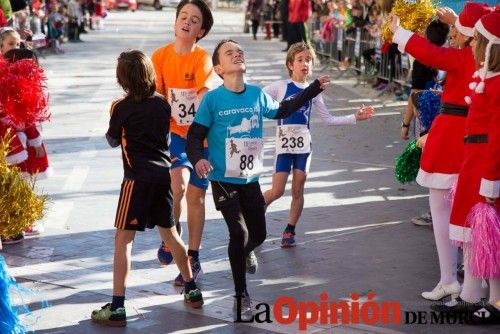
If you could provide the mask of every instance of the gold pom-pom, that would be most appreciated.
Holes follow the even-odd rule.
[[[36,221],[44,217],[45,207],[48,199],[46,195],[37,195],[34,191],[35,179],[24,179],[21,172],[17,167],[8,165],[6,159],[9,152],[9,147],[10,137],[0,138],[0,235],[7,237],[19,234],[28,228],[33,226]]]
[[[400,17],[400,24],[403,28],[421,35],[423,35],[426,28],[435,14],[436,9],[431,0],[395,0],[390,13]],[[386,20],[382,28],[382,40],[385,42],[391,42],[393,33],[389,29],[390,20]]]

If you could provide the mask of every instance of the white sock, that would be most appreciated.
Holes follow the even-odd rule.
[[[429,200],[433,224],[434,233],[439,260],[440,272],[440,283],[444,285],[448,285],[457,281],[457,262],[458,248],[451,243],[449,236],[449,225],[451,210],[451,204],[447,197],[448,193],[448,189],[430,189],[430,193]]]
[[[477,278],[471,275],[468,263],[468,257],[467,252],[464,252],[464,257],[463,261],[464,265],[464,282],[462,288],[461,294],[460,295],[461,299],[467,302],[474,303],[479,302],[481,298],[481,292],[482,280],[481,278]]]
[[[498,309],[500,310],[500,279],[496,278],[498,279],[491,279],[489,280],[490,290],[490,294],[489,303],[494,306]]]

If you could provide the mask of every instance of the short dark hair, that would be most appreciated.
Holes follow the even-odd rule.
[[[201,37],[196,39],[197,42],[206,36],[211,29],[214,22],[211,10],[207,4],[204,0],[182,0],[178,5],[176,9],[176,21],[181,10],[185,5],[190,4],[197,6],[200,10],[202,14],[202,29],[204,29],[204,33]]]
[[[223,45],[227,43],[233,43],[239,45],[240,45],[239,43],[231,39],[223,39],[217,44],[214,50],[212,57],[212,62],[214,67],[219,64],[220,64],[219,50],[222,46]]]
[[[425,33],[427,39],[432,43],[436,45],[441,46],[445,44],[449,31],[449,26],[446,24],[436,19],[436,20],[431,21],[427,27]]]
[[[153,95],[156,89],[155,78],[155,73],[153,65],[150,59],[141,50],[129,50],[122,52],[118,58],[118,62],[116,70],[116,74],[118,83],[133,101],[139,102]]]
[[[13,63],[20,60],[25,59],[29,59],[34,60],[38,65],[38,58],[36,54],[31,50],[27,49],[16,48],[8,51],[4,54],[5,60],[6,58],[9,63]]]

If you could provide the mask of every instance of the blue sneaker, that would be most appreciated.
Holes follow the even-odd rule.
[[[195,260],[191,257],[189,257],[190,262],[194,281],[196,282],[198,277],[203,273],[199,260]],[[176,286],[184,286],[185,282],[181,273],[180,272],[176,278],[175,277],[174,284]]]
[[[283,235],[281,243],[281,247],[283,248],[287,248],[294,247],[295,245],[295,238],[294,240],[295,233],[285,229],[285,230],[283,233]]]
[[[161,265],[165,266],[168,265],[173,262],[173,256],[168,246],[162,241],[160,248],[158,249],[157,256],[159,261]]]
[[[158,249],[157,256],[159,261],[161,265],[165,266],[168,265],[173,262],[173,256],[168,246],[162,241],[160,248]],[[177,223],[176,226],[177,231],[180,237],[182,237],[182,235],[183,231],[180,223]]]

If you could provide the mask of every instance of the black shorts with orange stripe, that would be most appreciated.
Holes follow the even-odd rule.
[[[172,193],[170,184],[158,184],[129,179],[125,179],[122,183],[119,201],[115,221],[115,227],[119,229],[140,231],[144,231],[146,227],[151,228],[158,226],[166,228],[170,228],[174,226]]]

